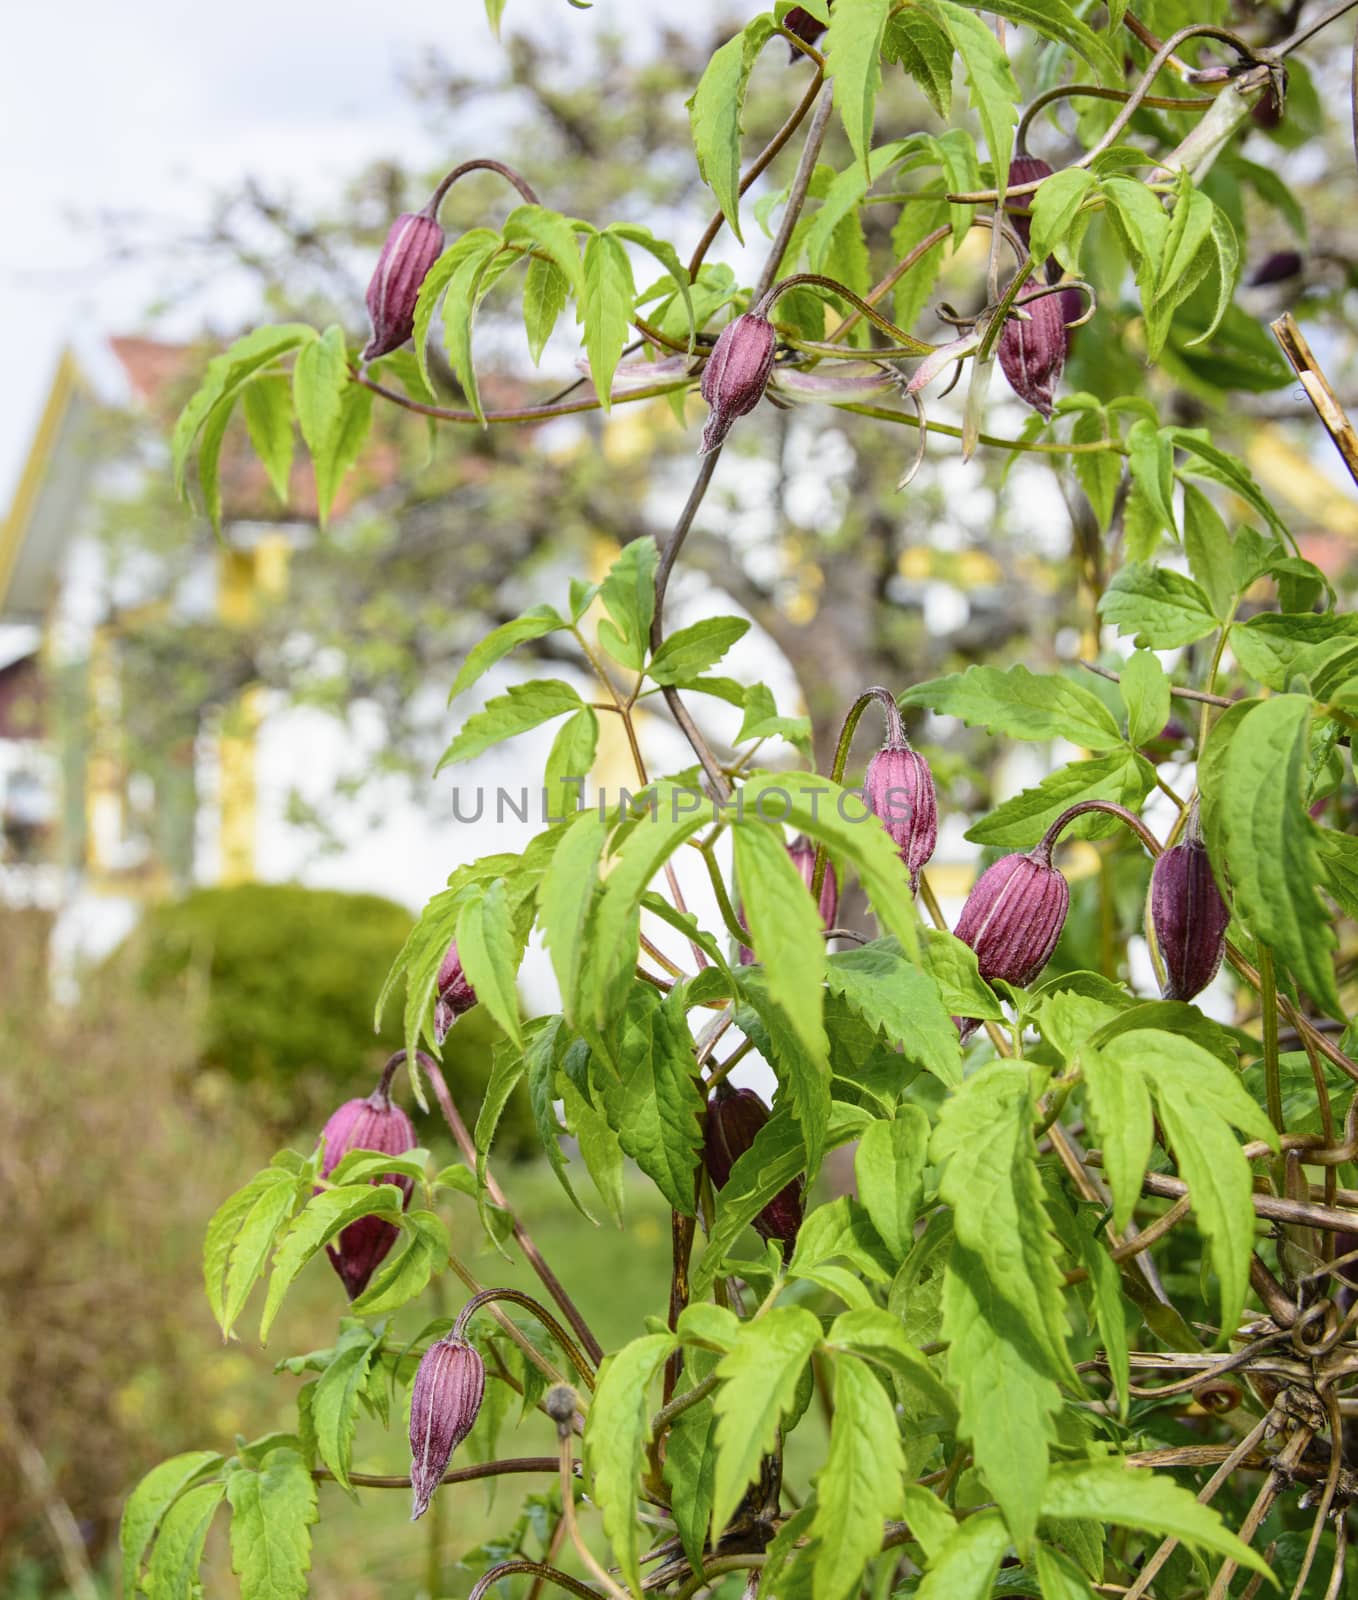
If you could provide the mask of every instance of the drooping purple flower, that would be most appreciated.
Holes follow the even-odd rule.
[[[997,354],[1002,370],[1015,393],[1045,418],[1051,418],[1056,387],[1061,377],[1069,349],[1070,337],[1066,324],[1067,300],[1070,290],[1027,298],[1020,296],[1018,303],[1027,314],[1027,319],[1008,317],[998,343]]]
[[[457,1445],[467,1437],[476,1421],[484,1394],[485,1368],[479,1352],[463,1338],[450,1334],[429,1347],[419,1365],[412,1390],[410,1417],[411,1477],[413,1496],[412,1522],[424,1514]]]
[[[783,27],[805,43],[814,45],[826,28],[826,24],[822,23],[802,7],[797,6],[790,9],[783,20]],[[795,45],[790,45],[790,59],[793,63],[802,58],[802,52],[797,49]]]
[[[919,873],[932,856],[937,841],[937,801],[933,777],[927,760],[902,737],[897,743],[890,740],[869,760],[864,779],[864,800],[895,843],[910,874],[912,889],[918,886]]]
[[[714,1188],[719,1190],[725,1187],[737,1159],[751,1148],[760,1129],[769,1121],[770,1113],[759,1095],[750,1089],[732,1089],[723,1082],[709,1100],[704,1128],[704,1162]],[[799,1177],[778,1192],[753,1220],[754,1229],[766,1240],[780,1240],[789,1250],[794,1243],[804,1214],[803,1194],[804,1180]]]
[[[704,455],[720,446],[735,421],[753,410],[763,396],[774,363],[776,336],[772,325],[765,317],[747,312],[729,323],[718,338],[704,367],[701,382],[701,393],[711,410],[703,431],[699,454]]]
[[[441,1046],[456,1019],[477,1004],[477,997],[463,970],[458,953],[457,945],[455,940],[450,945],[442,961],[436,979],[437,996],[434,1015],[434,1031],[436,1042]]]
[[[1212,981],[1221,965],[1230,912],[1219,891],[1205,844],[1193,837],[1164,851],[1157,859],[1152,873],[1150,890],[1152,923],[1165,970],[1162,992],[1167,1000],[1190,1001]]]
[[[365,296],[373,333],[361,356],[365,360],[374,360],[398,348],[412,335],[418,292],[431,266],[443,251],[445,233],[439,223],[425,212],[400,214],[392,224]]]
[[[1019,156],[1011,160],[1006,188],[1010,189],[1051,177],[1054,169],[1043,159],[1029,156]],[[1031,234],[1031,212],[1032,194],[1022,194],[1006,200],[1005,211],[1010,224],[1025,246],[1029,246]]]
[[[321,1134],[325,1144],[321,1175],[328,1177],[347,1153],[359,1149],[397,1155],[416,1147],[414,1127],[404,1111],[393,1103],[387,1090],[380,1086],[369,1098],[348,1100],[330,1116]],[[327,1248],[327,1255],[343,1283],[350,1300],[358,1298],[400,1234],[397,1226],[377,1216],[364,1216],[349,1224]],[[408,1204],[413,1187],[412,1178],[400,1174],[370,1179],[374,1184],[393,1183],[403,1192],[403,1204]]]
[[[975,950],[981,977],[1002,980],[1020,988],[1029,983],[1047,965],[1059,939],[1069,905],[1069,886],[1061,873],[1051,865],[1050,852],[1040,845],[1029,853],[1007,855],[986,870],[970,892],[954,931],[957,938]]]
[[[1294,250],[1275,251],[1265,258],[1249,277],[1248,287],[1262,287],[1286,281],[1301,274],[1304,266],[1304,260],[1301,254]]]

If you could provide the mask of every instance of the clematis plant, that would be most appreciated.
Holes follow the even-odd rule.
[[[404,1043],[373,1097],[341,1107],[313,1151],[285,1151],[221,1205],[205,1243],[208,1304],[229,1338],[264,1276],[259,1337],[284,1328],[291,1286],[329,1248],[345,1282],[335,1345],[281,1364],[300,1383],[296,1429],[175,1457],[133,1491],[122,1525],[125,1591],[191,1597],[217,1508],[229,1504],[231,1557],[245,1600],[304,1595],[316,1519],[355,1542],[370,1499],[411,1489],[417,1518],[492,1478],[532,1482],[527,1511],[502,1541],[473,1552],[433,1514],[420,1521],[432,1593],[470,1565],[471,1593],[789,1597],[1203,1596],[1281,1578],[1295,1596],[1342,1592],[1354,1490],[1347,1456],[1358,1366],[1348,1249],[1358,1232],[1354,779],[1350,742],[1358,711],[1353,617],[1226,437],[1232,381],[1329,391],[1295,324],[1279,323],[1279,355],[1234,291],[1256,212],[1290,206],[1283,179],[1240,149],[1266,96],[1288,130],[1286,95],[1333,16],[1162,0],[1151,10],[917,0],[780,1],[718,46],[689,100],[696,177],[712,191],[680,228],[691,255],[635,220],[573,217],[498,158],[466,160],[391,231],[370,288],[371,338],[295,324],[255,330],[210,363],[175,432],[175,462],[215,515],[218,450],[237,401],[256,384],[302,423],[325,513],[379,402],[457,431],[647,405],[701,438],[702,457],[665,539],[629,538],[607,572],[500,626],[465,655],[458,696],[547,640],[574,676],[513,681],[452,730],[440,773],[557,720],[545,780],[581,796],[519,852],[446,862],[376,1004],[403,994]],[[1049,572],[1080,624],[1032,641],[1031,659],[847,690],[827,660],[815,712],[842,693],[838,737],[720,668],[750,620],[716,616],[673,627],[666,593],[698,520],[714,533],[767,437],[765,418],[798,398],[798,428],[908,442],[905,460],[947,463],[949,495],[846,511],[904,523],[946,563],[952,498],[991,459],[1052,476],[1043,505],[1071,504],[1074,561]],[[627,1196],[648,1184],[671,1220],[659,1245],[632,1229],[627,1249],[660,1252],[669,1293],[557,1270],[496,1175],[496,1121],[520,1082],[572,1223],[628,1225]],[[529,345],[540,354],[573,301],[584,369],[568,392],[487,410],[472,349],[477,307],[519,269]],[[499,1028],[485,1101],[470,1130],[438,1066],[446,1034],[473,1004]],[[760,150],[741,131],[752,75],[775,37],[795,49],[776,132]],[[466,171],[494,171],[517,193],[441,249],[440,202]],[[545,945],[559,993],[551,1010],[525,1016],[516,980],[532,938]],[[1036,782],[1000,797],[981,776],[986,746],[1038,753]],[[602,718],[624,734],[634,792],[610,799],[595,764]],[[438,327],[462,392],[455,406],[422,387]],[[646,724],[666,716],[687,747],[677,771],[658,768]],[[450,1165],[417,1146],[414,1114],[458,1149]],[[706,257],[726,230],[749,249],[719,273]],[[498,1287],[503,1249],[538,1287]],[[986,384],[995,359],[1032,415]],[[1326,400],[1320,418],[1351,456],[1351,434]],[[863,716],[886,718],[880,748],[858,737]],[[944,397],[965,381],[960,426]]]

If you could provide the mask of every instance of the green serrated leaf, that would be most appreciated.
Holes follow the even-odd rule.
[[[468,653],[449,692],[450,702],[474,684],[488,670],[513,651],[519,645],[567,627],[566,621],[551,606],[541,605],[498,627],[479,641]]]
[[[1156,656],[1147,650],[1136,650],[1121,668],[1119,690],[1128,718],[1128,737],[1131,744],[1140,746],[1157,737],[1169,719],[1171,703],[1170,683]]]
[[[274,1255],[273,1268],[260,1327],[260,1341],[264,1344],[287,1290],[299,1271],[330,1239],[360,1217],[374,1215],[396,1223],[403,1208],[404,1196],[401,1188],[387,1184],[376,1186],[361,1184],[328,1189],[314,1195],[283,1236]]]
[[[1060,737],[1089,750],[1110,750],[1122,742],[1117,723],[1103,702],[1092,692],[1060,676],[1035,674],[1020,665],[1003,672],[991,667],[973,666],[966,671],[913,686],[899,697],[901,705],[924,706],[940,714],[955,715],[968,724],[1021,739],[1044,740]]]
[[[810,1060],[816,1091],[812,1096],[794,1091],[793,1110],[801,1122],[813,1169],[818,1163],[824,1121],[828,1117],[830,1065],[822,1017],[822,1003],[826,957],[820,914],[796,866],[787,853],[779,831],[751,816],[734,830],[734,855],[737,878],[754,949],[763,965],[769,998],[780,1008]]]
[[[584,291],[584,277],[577,232],[572,220],[555,211],[537,204],[529,204],[515,208],[505,220],[502,235],[505,244],[528,245],[543,253],[564,275],[571,290],[579,297]]]
[[[577,301],[577,319],[583,326],[585,347],[596,392],[606,413],[610,408],[613,375],[630,330],[635,288],[630,262],[621,242],[611,233],[596,233],[589,238],[584,257],[584,288]]]
[[[911,959],[919,955],[920,931],[908,875],[898,851],[884,830],[876,824],[860,797],[817,774],[793,771],[780,773],[752,771],[743,787],[741,799],[744,812],[782,821],[825,846],[834,862],[848,862],[855,868],[881,926],[898,939]]]
[[[1232,625],[1230,637],[1231,650],[1242,669],[1267,687],[1281,693],[1288,688],[1295,670],[1316,648],[1339,641],[1358,639],[1358,614],[1290,614],[1263,613]]]
[[[947,240],[939,239],[895,285],[893,304],[896,323],[907,331],[912,329],[930,300],[944,262]],[[949,220],[949,208],[942,198],[942,186],[938,185],[939,199],[935,201],[914,200],[903,206],[891,236],[892,251],[897,260],[902,259]],[[908,16],[914,11],[913,7],[897,16]]]
[[[1020,1320],[1033,1347],[1043,1352],[1050,1375],[1074,1380],[1075,1373],[1065,1346],[1066,1324],[1062,1286],[1050,1220],[1046,1210],[1032,1130],[1035,1119],[1035,1100],[1030,1067],[996,1061],[957,1088],[944,1104],[931,1142],[931,1158],[942,1165],[939,1196],[953,1206],[956,1239],[985,1265],[991,1291],[1003,1298]]]
[[[1133,562],[1118,572],[1099,602],[1099,614],[1125,635],[1133,635],[1137,646],[1153,649],[1169,649],[1192,643],[1216,631],[1219,625],[1208,596],[1192,579],[1169,568]]]
[[[1094,1592],[1084,1572],[1059,1552],[1044,1544],[1039,1544],[1035,1551],[1035,1568],[1042,1594],[1042,1600],[1095,1600]]]
[[[649,1334],[631,1342],[605,1361],[588,1412],[584,1434],[584,1453],[595,1499],[600,1506],[605,1533],[625,1583],[637,1600],[641,1597],[637,1511],[644,1448],[650,1436],[648,1402],[650,1384],[662,1363],[678,1345],[673,1334]]]
[[[464,972],[479,1001],[516,1046],[523,1048],[517,989],[518,950],[513,933],[505,882],[501,878],[482,891],[472,890],[458,916],[456,940]]]
[[[226,1484],[212,1481],[189,1489],[167,1510],[158,1534],[143,1587],[149,1600],[179,1600],[201,1593],[199,1570],[210,1526],[226,1493]],[[128,1587],[126,1594],[131,1597],[137,1590]]]
[[[1010,1541],[1010,1532],[1000,1514],[993,1510],[982,1510],[959,1525],[931,1557],[923,1580],[917,1592],[917,1600],[989,1600],[1001,1562]]]
[[[1229,1126],[1233,1123],[1247,1134],[1274,1143],[1274,1134],[1266,1115],[1239,1083],[1239,1079],[1212,1054],[1192,1040],[1157,1029],[1137,1029],[1109,1038],[1099,1051],[1113,1071],[1139,1075],[1152,1091],[1161,1123],[1190,1192],[1195,1219],[1207,1241],[1221,1288],[1223,1340],[1235,1331],[1246,1292],[1255,1230],[1251,1171]]]
[[[365,1389],[370,1368],[381,1342],[365,1329],[350,1329],[342,1336],[333,1361],[325,1369],[312,1393],[311,1415],[318,1455],[346,1491],[354,1493],[349,1477],[353,1435],[362,1393]]]
[[[272,1168],[260,1176],[272,1175],[272,1181],[260,1188],[231,1240],[218,1319],[225,1339],[229,1336],[255,1283],[263,1273],[267,1259],[280,1231],[292,1216],[298,1202],[297,1183],[292,1174]],[[213,1249],[213,1231],[209,1229],[209,1251]],[[209,1299],[215,1299],[209,1284]]]
[[[532,362],[537,366],[569,298],[570,281],[555,263],[537,255],[530,261],[525,280],[522,301],[525,330]]]
[[[436,767],[436,774],[446,766],[471,759],[498,744],[568,712],[580,709],[584,703],[575,689],[561,680],[547,679],[511,686],[505,694],[493,698],[467,721]]]
[[[128,1498],[122,1514],[119,1531],[123,1593],[130,1598],[136,1594],[138,1577],[146,1551],[167,1513],[187,1488],[206,1473],[221,1467],[223,1458],[217,1452],[198,1450],[178,1454],[160,1463],[144,1476]]]
[[[959,1398],[959,1436],[971,1441],[975,1460],[999,1506],[1009,1531],[1022,1551],[1036,1530],[1049,1463],[1049,1447],[1055,1436],[1054,1417],[1061,1404],[1061,1392],[1050,1374],[1050,1355],[1033,1340],[1027,1319],[1019,1315],[991,1282],[986,1262],[959,1242],[953,1242],[943,1282],[943,1337],[948,1341],[947,1368],[949,1384]],[[952,1592],[938,1586],[933,1592],[942,1600]],[[971,1527],[979,1518],[968,1519],[963,1528]]]
[[[930,1129],[927,1117],[919,1107],[907,1104],[900,1107],[893,1121],[873,1121],[865,1131],[856,1152],[854,1166],[858,1196],[885,1246],[899,1260],[903,1260],[914,1244],[914,1221],[922,1198],[924,1171],[928,1158]]]
[[[671,1491],[671,1510],[684,1551],[696,1569],[701,1564],[711,1517],[716,1458],[716,1414],[710,1400],[692,1406],[677,1417],[666,1435],[664,1474]]]
[[[702,1140],[700,1122],[705,1103],[680,995],[678,1004],[665,1000],[651,986],[639,983],[632,986],[615,1048],[620,1080],[605,1083],[603,1092],[610,1119],[623,1149],[655,1183],[674,1210],[688,1216],[695,1215],[696,1195],[695,1177]]]
[[[1307,767],[1312,704],[1306,695],[1276,695],[1217,722],[1209,736],[1200,773],[1209,846],[1218,875],[1230,876],[1235,910],[1258,940],[1269,947],[1316,1003],[1331,1015],[1340,1015],[1333,960],[1335,937],[1332,921],[1314,886],[1320,877],[1315,825],[1307,811],[1303,786]]]
[[[343,331],[333,324],[323,336],[302,347],[293,370],[293,400],[302,435],[312,456],[321,519],[324,524],[333,494],[334,465],[346,428],[346,393],[351,387]],[[323,489],[330,489],[330,499],[324,498]]]
[[[450,1246],[447,1228],[436,1213],[425,1211],[406,1212],[402,1220],[402,1232],[408,1241],[404,1249],[384,1262],[362,1293],[351,1303],[350,1310],[356,1316],[378,1316],[401,1308],[424,1292],[436,1270],[447,1265]],[[435,1180],[434,1186],[474,1193],[477,1188],[467,1167],[446,1168]]]
[[[834,1412],[825,1464],[816,1479],[818,1508],[811,1535],[819,1540],[813,1584],[813,1600],[841,1600],[858,1590],[859,1580],[868,1562],[880,1552],[884,1520],[897,1514],[901,1506],[905,1462],[892,1401],[869,1367],[849,1355],[839,1354],[834,1363]]]
[[[242,404],[250,440],[265,469],[275,493],[282,504],[287,505],[294,443],[292,389],[286,374],[265,374],[246,384],[242,394]]]
[[[291,1196],[295,1196],[296,1187],[295,1178],[283,1169],[271,1166],[258,1173],[250,1182],[230,1196],[218,1209],[210,1221],[205,1238],[203,1264],[205,1290],[214,1317],[226,1337],[230,1326],[226,1319],[227,1292],[226,1277],[232,1254],[247,1218],[263,1195],[280,1187]],[[273,1244],[272,1235],[264,1247],[264,1257]],[[262,1257],[250,1282],[262,1268]]]
[[[851,1007],[872,1026],[902,1048],[906,1060],[924,1068],[950,1087],[962,1081],[961,1054],[957,1029],[930,973],[879,947],[862,947],[830,956],[826,967],[830,991],[843,996]]]
[[[692,806],[693,791],[661,783],[646,792],[654,801],[636,822],[619,851],[607,876],[595,914],[594,943],[597,957],[586,971],[586,982],[590,990],[586,1003],[601,1028],[607,1026],[611,1005],[634,966],[639,946],[641,899],[651,880],[678,846],[710,821],[710,812]]]
[[[1273,1577],[1264,1555],[1246,1545],[1225,1526],[1219,1514],[1167,1476],[1144,1469],[1130,1468],[1114,1458],[1093,1461],[1060,1464],[1051,1469],[1042,1499],[1042,1511],[1045,1516],[1097,1521],[1145,1530],[1158,1539],[1171,1534],[1196,1547],[1222,1555],[1251,1570]]]
[[[804,1308],[784,1305],[741,1327],[734,1346],[715,1369],[722,1381],[715,1395],[717,1456],[714,1489],[712,1525],[715,1543],[730,1521],[743,1494],[758,1472],[761,1458],[774,1447],[782,1417],[793,1409],[803,1369],[821,1338],[820,1321]]]
[[[599,882],[599,865],[608,826],[596,811],[583,812],[567,831],[553,856],[539,891],[539,917],[560,990],[563,1009],[568,1020],[576,1020],[579,1008],[579,983],[585,954],[584,933],[587,919]]]
[[[422,381],[432,391],[427,362],[427,348],[430,328],[439,305],[453,280],[469,263],[473,264],[471,270],[494,254],[500,245],[499,235],[487,228],[474,228],[458,238],[436,261],[421,282],[416,301],[412,339]]]
[[[316,1488],[304,1459],[294,1448],[274,1448],[265,1455],[257,1470],[239,1465],[226,1479],[226,1493],[232,1508],[230,1536],[233,1570],[240,1579],[242,1600],[306,1600],[311,1553],[310,1526],[317,1520]]]
[[[1031,214],[1030,253],[1040,261],[1053,254],[1068,270],[1078,270],[1078,242],[1084,233],[1082,228],[1077,229],[1076,219],[1085,203],[1097,186],[1097,180],[1088,169],[1072,167],[1052,173],[1027,200]]]
[[[995,35],[985,23],[952,0],[936,0],[937,10],[946,22],[964,66],[972,98],[988,147],[993,168],[996,173],[1007,173],[1013,150],[1013,133],[1021,97],[1006,54]]]
[[[745,94],[754,61],[773,32],[773,16],[765,14],[754,18],[745,29],[713,53],[692,96],[687,102],[700,174],[711,188],[738,242],[743,242],[739,220],[740,142]]]
[[[1109,800],[1136,810],[1154,785],[1155,770],[1147,760],[1126,747],[1111,754],[1070,764],[1047,775],[1039,784],[1000,804],[966,832],[968,840],[1004,848],[1032,846],[1063,811],[1078,801],[1095,798]],[[1107,813],[1089,813],[1075,820],[1064,832],[1063,838],[1096,838],[1114,835],[1122,825]]]
[[[210,361],[201,383],[177,419],[171,442],[175,492],[182,498],[185,492],[185,471],[193,446],[210,415],[222,407],[227,411],[246,384],[284,355],[318,338],[315,330],[306,324],[295,323],[258,328],[233,343],[227,350]]]
[[[632,223],[612,223],[607,231],[644,249],[658,261],[668,274],[675,285],[679,301],[684,308],[687,321],[687,342],[691,354],[698,324],[687,271],[674,248],[668,241],[658,238],[647,227]]]
[[[876,97],[881,84],[881,58],[883,38],[891,0],[841,0],[831,11],[825,46],[827,69],[832,77],[834,100],[854,154],[868,171],[868,153],[871,147]]]
[[[883,42],[883,51],[887,58],[898,60],[906,73],[916,81],[940,118],[945,120],[951,107],[954,48],[951,36],[941,18],[927,5],[911,5],[894,10],[888,20]]]
[[[649,663],[648,676],[658,684],[671,685],[705,672],[723,658],[732,645],[747,633],[750,625],[747,620],[733,617],[716,617],[701,620],[669,635]]]
[[[600,598],[613,625],[600,624],[599,639],[618,663],[639,672],[645,662],[655,601],[655,577],[659,551],[653,539],[642,537],[627,543],[600,586]]]

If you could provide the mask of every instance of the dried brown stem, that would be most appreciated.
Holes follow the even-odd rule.
[[[1287,312],[1268,325],[1285,356],[1294,369],[1311,404],[1354,481],[1358,484],[1358,435],[1291,313]]]

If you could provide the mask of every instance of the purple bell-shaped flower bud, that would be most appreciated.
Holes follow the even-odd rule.
[[[897,847],[910,874],[912,890],[918,887],[919,873],[932,856],[937,841],[937,799],[929,762],[901,735],[897,739],[889,736],[886,744],[869,760],[864,779],[864,801],[881,822]]]
[[[786,849],[809,891],[813,886],[816,848],[801,834]],[[838,889],[834,866],[828,862],[819,897],[818,904],[823,926],[827,929],[833,926],[838,907]],[[758,958],[750,947],[741,944],[738,954],[739,965],[754,964]],[[736,913],[741,926],[748,929],[743,908]]]
[[[477,1004],[477,997],[463,970],[458,953],[456,941],[450,944],[435,979],[437,996],[434,1015],[434,1033],[437,1044],[442,1045],[453,1024],[458,1018]]]
[[[452,1333],[429,1347],[419,1364],[412,1391],[410,1415],[411,1479],[413,1495],[412,1522],[424,1513],[443,1476],[454,1449],[467,1437],[476,1421],[484,1394],[485,1368],[479,1352],[464,1339]]]
[[[1028,984],[1047,965],[1059,939],[1069,905],[1069,886],[1061,873],[1051,865],[1050,847],[1041,844],[1029,853],[1007,855],[986,870],[972,889],[953,932],[976,952],[980,974],[986,980],[1001,980],[1018,987]]]
[[[699,453],[706,455],[721,445],[735,420],[753,410],[763,395],[773,367],[777,337],[772,325],[764,316],[747,312],[728,324],[719,337],[704,367],[701,382],[701,394],[711,408],[703,433]]]
[[[827,928],[834,926],[838,905],[838,890],[836,874],[833,865],[827,862],[826,870],[819,895],[818,906],[823,924]],[[787,849],[809,890],[813,887],[816,847],[800,834]]]
[[[416,1146],[415,1131],[408,1115],[391,1100],[384,1082],[368,1098],[348,1100],[332,1114],[323,1128],[324,1152],[321,1175],[328,1177],[346,1154],[357,1149],[400,1155]],[[358,1298],[379,1266],[400,1234],[397,1226],[377,1216],[363,1216],[347,1226],[326,1251],[351,1300]],[[400,1188],[408,1205],[414,1181],[404,1174],[372,1178],[372,1184],[392,1183]]]
[[[1025,298],[1021,295],[1017,303],[1027,314],[1027,319],[1013,316],[1007,319],[997,346],[998,361],[1014,393],[1048,419],[1052,415],[1055,392],[1063,371],[1070,345],[1070,332],[1066,325],[1067,301],[1075,298],[1074,292],[1066,291]]]
[[[719,1191],[727,1184],[736,1160],[751,1148],[760,1129],[769,1121],[770,1113],[757,1093],[749,1089],[732,1089],[723,1082],[708,1101],[704,1132],[704,1162],[714,1188]],[[785,1187],[763,1208],[753,1222],[754,1229],[766,1240],[779,1240],[790,1250],[794,1243],[804,1214],[803,1180],[799,1177]]]
[[[392,224],[367,291],[366,302],[372,325],[372,335],[361,356],[365,360],[374,360],[398,348],[412,335],[418,292],[430,268],[444,250],[444,232],[440,224],[426,212],[401,214]]]
[[[1152,924],[1165,971],[1162,993],[1167,1000],[1189,1001],[1210,984],[1221,965],[1231,912],[1219,892],[1206,847],[1199,838],[1190,835],[1184,842],[1164,851],[1157,859],[1152,872],[1150,892]]]

